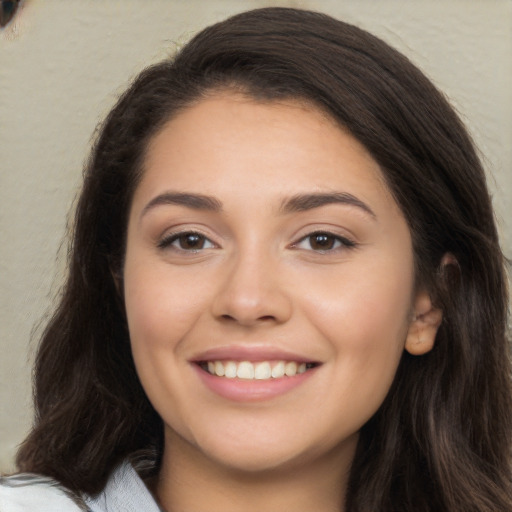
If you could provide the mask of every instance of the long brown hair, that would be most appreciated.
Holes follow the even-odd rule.
[[[413,240],[417,282],[428,289],[445,316],[432,351],[420,358],[404,354],[391,390],[378,412],[362,429],[347,493],[347,510],[353,512],[471,512],[512,511],[511,484],[512,410],[510,347],[506,338],[507,302],[506,277],[484,172],[469,136],[450,105],[421,72],[402,55],[371,34],[323,14],[284,8],[266,8],[240,14],[203,30],[173,58],[144,70],[120,99],[101,127],[86,170],[71,242],[68,278],[59,303],[42,337],[35,370],[36,424],[18,453],[19,470],[37,472],[54,477],[75,492],[100,492],[114,466],[122,459],[153,456],[151,467],[157,472],[163,447],[161,421],[146,397],[135,372],[123,304],[114,277],[121,280],[128,212],[132,196],[143,171],[145,151],[151,138],[172,116],[218,88],[232,88],[259,99],[300,98],[323,109],[363,144],[379,164],[390,189],[409,224]],[[440,268],[441,257],[450,252],[454,263]]]

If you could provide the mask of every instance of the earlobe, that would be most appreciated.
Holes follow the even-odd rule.
[[[443,314],[439,308],[434,307],[429,295],[425,292],[421,292],[417,296],[414,303],[413,316],[410,323],[404,349],[412,355],[422,355],[430,351],[434,346],[438,329],[442,321]]]

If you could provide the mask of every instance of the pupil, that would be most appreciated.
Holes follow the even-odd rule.
[[[196,234],[186,234],[181,237],[181,243],[182,247],[190,249],[194,249],[201,248],[202,244],[202,238],[200,235]]]
[[[332,236],[325,234],[317,234],[312,237],[312,246],[314,249],[318,249],[322,250],[331,249],[333,246],[334,241],[333,240]]]

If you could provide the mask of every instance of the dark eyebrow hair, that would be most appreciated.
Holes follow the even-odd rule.
[[[214,197],[200,194],[184,193],[170,192],[166,192],[155,197],[145,206],[141,214],[141,216],[145,215],[148,211],[157,206],[162,205],[178,205],[193,209],[212,211],[218,212],[222,210],[222,203]]]
[[[372,218],[376,219],[376,215],[368,205],[356,197],[351,194],[343,192],[336,192],[332,193],[324,193],[302,194],[294,196],[284,202],[281,207],[281,211],[284,213],[301,212],[331,204],[344,204],[357,207],[369,214]]]

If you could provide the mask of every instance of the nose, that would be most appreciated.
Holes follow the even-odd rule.
[[[219,320],[232,322],[242,326],[252,326],[269,323],[281,324],[287,321],[292,313],[292,304],[289,287],[285,283],[279,268],[279,262],[274,260],[269,254],[253,254],[249,256],[238,256],[226,270],[216,294],[212,307],[212,313]]]

